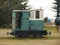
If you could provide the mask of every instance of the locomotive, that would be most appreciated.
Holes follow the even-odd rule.
[[[18,37],[31,36],[37,37],[41,37],[48,34],[47,30],[44,29],[44,22],[43,13],[43,9],[37,9],[33,10],[13,10],[12,15],[12,32],[11,30],[10,34]]]

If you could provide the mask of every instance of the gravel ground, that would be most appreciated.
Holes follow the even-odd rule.
[[[0,29],[0,45],[60,45],[60,32],[56,32],[56,29],[55,31],[51,31],[52,33],[53,34],[49,35],[45,38],[36,38],[34,39],[35,38],[29,39],[26,38],[25,40],[24,38],[20,39],[13,39],[13,36],[9,35],[6,34],[6,33],[11,31],[11,29]],[[11,38],[12,38],[12,39],[11,40]]]

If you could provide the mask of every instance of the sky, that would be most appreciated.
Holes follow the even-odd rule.
[[[54,0],[28,0],[28,5],[32,7],[32,9],[38,9],[42,8],[44,11],[44,17],[46,17],[46,16],[50,18],[53,18],[56,14],[57,13],[51,10],[52,8],[50,7],[54,7],[53,6],[52,2],[53,4]]]

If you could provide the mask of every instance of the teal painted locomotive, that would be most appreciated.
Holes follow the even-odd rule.
[[[15,36],[19,36],[20,38],[20,36],[24,37],[25,36],[30,36],[39,37],[49,34],[46,32],[48,31],[44,29],[44,24],[43,11],[42,9],[37,9],[39,10],[13,10],[12,15],[12,32],[10,34]]]

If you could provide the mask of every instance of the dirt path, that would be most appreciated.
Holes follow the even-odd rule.
[[[60,45],[60,40],[21,40],[23,41],[19,40],[0,40],[0,45]]]

